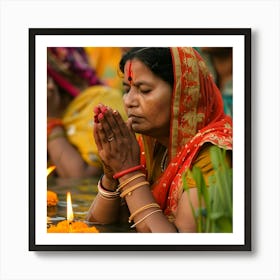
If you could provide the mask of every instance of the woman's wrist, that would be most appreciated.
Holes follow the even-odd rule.
[[[47,123],[47,136],[51,136],[50,135],[53,131],[55,129],[58,127],[62,128],[63,130],[63,123],[61,119],[59,118],[49,118],[48,116]]]
[[[67,138],[64,128],[60,126],[57,126],[52,129],[47,137],[47,141],[49,142],[59,138]]]
[[[113,192],[117,190],[116,189],[118,185],[118,181],[112,178],[111,180],[106,174],[104,175],[103,175],[101,179],[100,178],[102,186],[105,190]]]

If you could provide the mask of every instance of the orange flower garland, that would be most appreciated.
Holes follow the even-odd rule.
[[[68,219],[60,222],[56,225],[51,224],[49,228],[47,230],[48,233],[97,233],[99,232],[96,227],[90,227],[85,223],[81,221],[74,221],[70,223],[69,223]],[[58,201],[59,201],[58,197],[56,193],[48,190],[47,193],[47,206],[49,207],[56,206]]]
[[[70,226],[69,223],[67,220],[63,220],[65,221],[60,222],[56,225],[51,225],[47,230],[48,233],[99,233],[99,231],[95,228],[97,227],[88,227],[88,225],[83,222],[80,221],[72,222]]]

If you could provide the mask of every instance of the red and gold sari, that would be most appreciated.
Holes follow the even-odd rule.
[[[192,48],[171,48],[173,62],[174,84],[171,108],[170,133],[170,137],[168,151],[169,164],[163,173],[159,175],[152,185],[152,191],[156,200],[164,211],[165,215],[172,217],[176,215],[177,206],[183,192],[182,175],[187,169],[191,168],[194,160],[203,144],[209,143],[228,150],[232,150],[232,119],[224,114],[222,98],[221,94],[214,82],[204,62],[198,53]],[[155,139],[141,135],[140,144],[142,150],[141,157],[141,161],[146,167],[148,175],[148,179],[152,177],[154,170],[153,166],[155,161],[154,156],[154,150],[156,143]]]

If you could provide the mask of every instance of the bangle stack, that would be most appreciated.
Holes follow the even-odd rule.
[[[121,198],[123,198],[127,195],[131,195],[134,190],[145,185],[149,185],[149,182],[145,180],[145,181],[139,183],[130,187],[122,192],[120,195]],[[138,178],[142,177],[146,177],[146,175],[142,173],[139,173],[129,178],[120,184],[118,188],[117,189],[119,192],[129,183],[133,181]]]
[[[152,208],[157,208],[157,209],[149,213],[138,221],[131,226],[131,228],[133,228],[138,224],[140,223],[153,214],[157,212],[161,212],[160,206],[156,203],[151,203],[143,206],[138,209],[133,213],[130,216],[128,220],[129,223],[131,223],[135,217],[135,216],[139,214],[145,210]]]
[[[130,216],[128,222],[131,223],[135,216],[145,210],[151,208],[160,208],[160,206],[156,203],[149,203],[151,204],[147,204],[143,206],[138,209],[133,213]]]
[[[98,189],[98,193],[104,198],[108,199],[113,200],[120,197],[120,192],[118,191],[111,191],[105,190],[103,186],[102,185],[102,179],[103,175],[98,182],[97,187]]]
[[[148,181],[144,181],[142,182],[141,182],[132,186],[129,188],[123,191],[120,195],[121,198],[123,198],[127,195],[129,195],[129,196],[133,193],[131,192],[138,188],[146,185],[149,185],[149,182]]]
[[[142,222],[147,218],[157,212],[162,212],[162,210],[160,209],[156,209],[158,210],[155,210],[149,213],[138,221],[131,226],[130,228],[132,228],[137,227],[135,226]]]
[[[145,181],[140,182],[130,187],[129,187],[123,191],[122,190],[127,184],[141,177],[146,177],[146,175],[142,173],[139,173],[127,179],[119,185],[116,191],[109,191],[105,189],[102,185],[102,176],[98,182],[97,186],[98,188],[98,193],[104,198],[110,200],[114,200],[118,198],[123,198],[128,195],[131,195],[133,191],[140,187],[147,185],[149,185],[149,182],[145,180]],[[131,214],[128,220],[129,223],[131,223],[137,215],[146,210],[152,208],[156,208],[156,209],[149,213],[133,224],[130,228],[134,228],[137,225],[142,222],[150,216],[158,212],[162,212],[158,203],[153,202],[145,205],[141,207]],[[133,168],[128,169],[115,174],[113,177],[116,179],[121,177],[131,172],[144,168],[140,165]]]
[[[140,174],[136,174],[136,175],[129,178],[125,181],[121,183],[117,189],[117,191],[119,191],[129,183],[138,178],[142,177],[146,177],[146,175],[142,173],[138,173]]]

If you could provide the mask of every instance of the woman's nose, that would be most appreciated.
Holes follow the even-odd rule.
[[[125,94],[123,98],[124,99],[124,103],[127,108],[134,107],[138,105],[137,91],[135,89],[131,88],[128,93]]]

